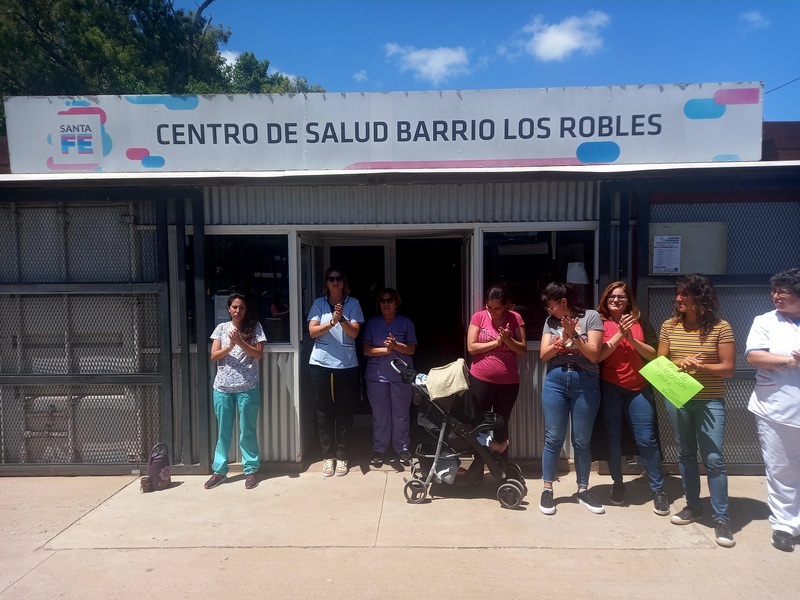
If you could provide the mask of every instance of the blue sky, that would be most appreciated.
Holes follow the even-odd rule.
[[[403,0],[216,0],[203,12],[215,23],[230,27],[233,36],[221,53],[231,61],[242,51],[252,51],[260,59],[268,59],[273,69],[288,75],[301,75],[330,92],[371,92],[446,89],[481,89],[757,81],[765,82],[764,119],[769,121],[800,120],[800,79],[800,54],[796,42],[800,25],[800,3],[795,0],[740,1],[736,0],[598,0],[593,2],[560,0]],[[175,7],[194,9],[199,0],[176,0]]]

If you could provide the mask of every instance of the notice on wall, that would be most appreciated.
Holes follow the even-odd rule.
[[[665,356],[659,356],[658,358],[650,362],[639,371],[653,386],[657,390],[674,405],[679,408],[696,395],[704,386],[692,376],[679,370],[677,366]]]
[[[651,223],[649,234],[649,271],[651,275],[664,276],[674,276],[691,273],[702,273],[706,275],[726,274],[728,238],[726,222],[671,222],[669,223]]]
[[[654,237],[653,256],[653,273],[680,273],[681,236],[677,235],[659,235]]]

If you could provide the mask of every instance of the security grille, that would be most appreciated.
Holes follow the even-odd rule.
[[[161,287],[158,281],[156,214],[153,201],[51,202],[47,201],[0,202],[0,367],[0,464],[145,464],[153,443],[161,440],[162,342]]]
[[[155,211],[152,202],[125,202],[105,204],[79,203],[26,203],[4,202],[0,204],[0,255],[4,256],[0,264],[0,283],[109,283],[128,282],[133,283],[156,282],[157,272]]]
[[[67,294],[57,295],[17,294],[13,295],[0,295],[0,330],[6,341],[0,345],[0,374],[100,374],[157,373],[160,367],[160,314],[157,294],[121,295],[103,295]]]
[[[150,448],[148,440],[158,439],[159,403],[159,386],[114,385],[60,386],[0,386],[0,403],[3,409],[2,430],[2,464],[54,463],[58,464],[81,463],[146,463]]]

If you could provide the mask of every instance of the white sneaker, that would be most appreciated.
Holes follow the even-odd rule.
[[[347,475],[348,471],[348,462],[345,458],[345,460],[336,460],[336,476],[340,477]]]
[[[330,477],[334,475],[335,461],[331,458],[323,460],[322,473],[324,477]]]

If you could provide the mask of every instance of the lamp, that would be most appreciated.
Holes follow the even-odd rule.
[[[589,282],[588,276],[583,262],[569,262],[567,269],[566,282],[580,284],[588,284]]]

